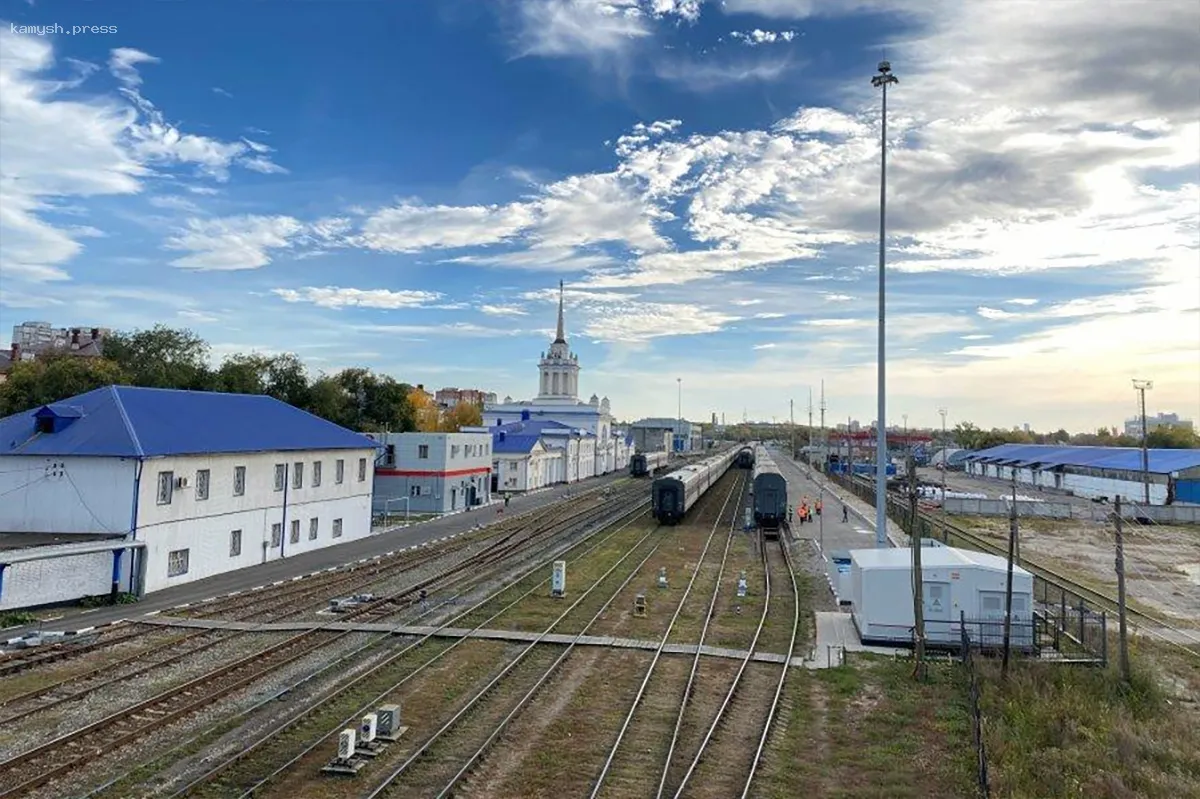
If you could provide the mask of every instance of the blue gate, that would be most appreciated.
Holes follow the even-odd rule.
[[[1200,504],[1200,480],[1177,480],[1175,486],[1175,501],[1196,504]]]

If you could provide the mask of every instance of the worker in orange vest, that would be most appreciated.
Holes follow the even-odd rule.
[[[815,505],[816,516],[820,516],[822,512],[822,502],[819,498]]]
[[[808,509],[806,503],[802,503],[798,510],[798,514],[800,519],[800,523],[803,524],[808,518]]]

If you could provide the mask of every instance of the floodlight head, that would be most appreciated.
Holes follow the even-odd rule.
[[[881,60],[878,65],[878,70],[883,73],[887,73],[890,72],[891,68],[890,62],[887,60]]]
[[[1153,388],[1153,381],[1151,380],[1133,379],[1133,385],[1136,390],[1148,390]]]

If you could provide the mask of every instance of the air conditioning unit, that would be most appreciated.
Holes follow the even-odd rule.
[[[189,479],[186,477],[179,477],[175,479],[175,487],[181,489],[189,487]]]

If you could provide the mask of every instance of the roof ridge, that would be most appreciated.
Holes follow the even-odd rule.
[[[113,384],[108,387],[112,395],[115,406],[123,422],[133,444],[135,451],[139,457],[145,457],[145,453],[135,428],[125,408],[117,385]]]

